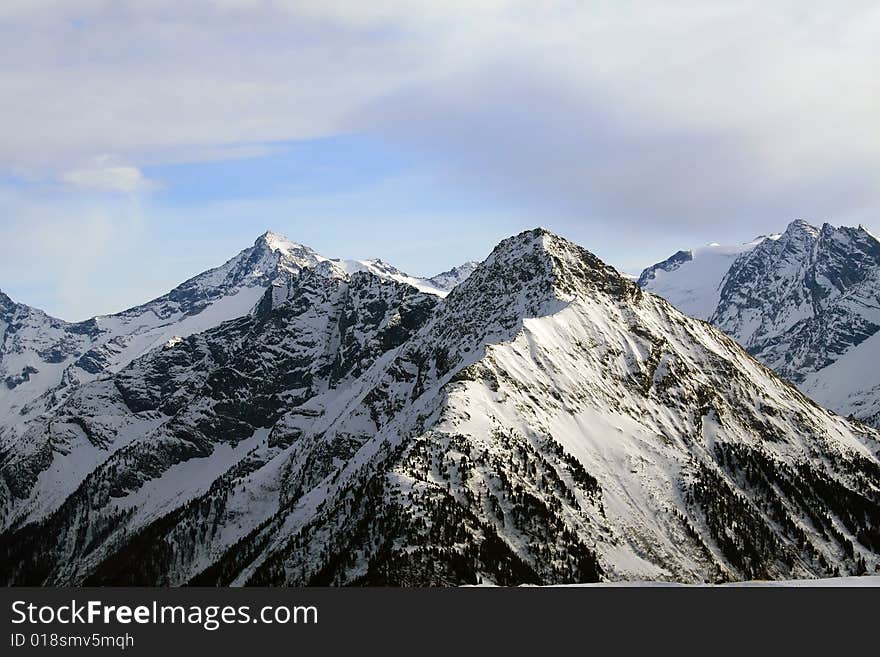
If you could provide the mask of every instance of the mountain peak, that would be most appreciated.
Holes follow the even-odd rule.
[[[490,260],[512,262],[533,257],[538,254],[545,254],[549,252],[568,251],[568,247],[579,248],[573,244],[543,228],[539,227],[527,230],[505,239],[497,244],[489,258]]]
[[[622,294],[629,284],[616,270],[582,247],[544,228],[537,227],[504,240],[496,247],[485,264],[502,264],[510,274],[525,282],[542,284],[542,280],[548,282],[557,295],[567,298],[583,294],[588,294],[597,289],[616,295]]]
[[[295,251],[304,251],[313,253],[312,249],[299,243],[295,242],[280,234],[270,231],[265,231],[255,242],[256,247],[263,246],[274,252],[280,253],[286,255]]]
[[[811,237],[815,237],[820,233],[820,229],[803,219],[798,218],[791,222],[786,229],[784,236],[803,235],[805,234]]]

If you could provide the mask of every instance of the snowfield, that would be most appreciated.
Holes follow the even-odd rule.
[[[616,582],[612,583],[605,582],[601,583],[573,585],[581,587],[631,587],[635,588],[644,587],[734,587],[738,588],[747,587],[758,587],[762,588],[773,587],[808,588],[853,588],[880,587],[880,576],[863,576],[861,577],[846,577],[772,581],[752,581],[736,582],[718,585],[710,584],[688,584],[669,582],[643,581]]]

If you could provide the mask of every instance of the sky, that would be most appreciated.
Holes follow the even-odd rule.
[[[184,280],[235,255],[270,228],[331,257],[382,258],[415,275],[430,275],[471,259],[481,259],[504,237],[540,224],[579,243],[622,270],[635,273],[679,249],[711,242],[734,243],[781,230],[795,217],[841,225],[863,224],[880,235],[880,75],[880,3],[860,2],[671,0],[667,2],[469,0],[460,2],[228,0],[2,0],[0,18],[0,288],[15,299],[71,321],[116,311],[161,295]]]

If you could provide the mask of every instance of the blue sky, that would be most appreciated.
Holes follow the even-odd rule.
[[[674,3],[487,0],[475,2],[252,0],[193,1],[8,0],[0,5],[0,81],[5,91],[0,116],[0,290],[69,320],[111,312],[160,295],[183,280],[234,255],[269,228],[335,257],[381,257],[414,274],[427,275],[488,254],[498,239],[540,224],[577,241],[621,269],[634,272],[680,248],[713,241],[736,242],[781,229],[793,218],[865,225],[880,234],[880,130],[880,82],[872,67],[879,55],[880,8],[873,2],[678,2]]]

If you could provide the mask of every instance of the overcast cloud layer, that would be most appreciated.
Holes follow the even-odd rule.
[[[880,4],[873,2],[522,2],[504,1],[373,2],[193,1],[4,0],[0,5],[0,181],[0,204],[9,233],[0,250],[18,258],[35,244],[51,249],[41,236],[61,233],[66,260],[67,283],[89,281],[88,245],[104,240],[158,245],[148,228],[154,217],[150,202],[175,183],[144,173],[164,165],[259,157],[279,144],[342,135],[366,135],[391,148],[431,159],[431,175],[451,189],[465,188],[519,211],[510,228],[529,221],[555,227],[623,267],[649,263],[675,242],[738,241],[781,227],[795,217],[880,228],[880,75]],[[74,293],[64,304],[74,313],[92,308]],[[260,217],[260,227],[279,226],[271,217]],[[0,267],[0,289],[13,273]],[[130,287],[152,289],[150,281],[138,279]],[[46,279],[64,272],[49,264]]]

